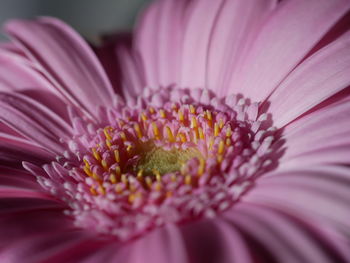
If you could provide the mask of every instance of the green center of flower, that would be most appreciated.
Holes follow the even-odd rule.
[[[189,148],[185,150],[173,148],[170,150],[164,150],[163,148],[148,144],[148,145],[143,148],[141,152],[140,158],[136,165],[134,166],[133,170],[137,172],[141,171],[145,175],[163,175],[169,173],[179,172],[184,165],[190,160],[194,158],[202,159],[203,158],[201,154],[197,149],[193,148]]]

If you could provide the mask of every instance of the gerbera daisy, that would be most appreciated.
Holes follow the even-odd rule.
[[[0,46],[0,223],[0,262],[171,262],[175,263],[238,262],[349,262],[350,174],[350,103],[349,99],[350,69],[349,0],[248,0],[160,0],[154,2],[142,15],[131,41],[123,37],[108,38],[101,46],[93,49],[68,26],[55,18],[42,18],[32,21],[14,20],[5,24],[5,31],[13,41]]]

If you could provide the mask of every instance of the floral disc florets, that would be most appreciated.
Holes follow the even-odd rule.
[[[97,125],[78,117],[73,118],[76,135],[68,144],[70,149],[58,161],[44,167],[48,176],[37,177],[42,186],[68,204],[70,208],[65,212],[73,217],[77,226],[95,230],[100,233],[112,235],[124,240],[137,236],[155,227],[160,226],[168,222],[181,223],[203,217],[212,217],[232,206],[253,183],[256,178],[276,165],[275,154],[271,145],[276,142],[275,131],[266,113],[258,115],[258,104],[250,102],[239,96],[233,95],[226,98],[218,98],[203,90],[190,90],[173,88],[155,90],[147,89],[133,104],[129,101],[128,106],[120,98],[113,108],[101,108],[100,117],[104,121]]]

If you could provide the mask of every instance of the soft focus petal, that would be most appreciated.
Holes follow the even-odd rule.
[[[158,229],[136,241],[132,246],[132,257],[129,262],[136,263],[142,263],[146,260],[150,262],[159,263],[165,262],[174,263],[180,262],[185,263],[189,262],[186,249],[182,235],[177,226],[169,225],[163,228]]]
[[[71,127],[61,118],[42,104],[19,94],[14,94],[0,93],[0,113],[1,111],[0,119],[8,125],[17,131],[38,144],[43,146],[46,148],[58,153],[62,153],[64,149],[62,145],[59,141],[60,138],[67,138],[71,132]]]
[[[348,188],[350,183],[349,168],[346,167],[319,165],[315,167],[306,166],[299,168],[294,166],[293,168],[283,167],[263,177],[258,181],[255,189],[247,194],[244,198],[245,201],[256,202],[266,204],[296,212],[302,215],[309,215],[315,218],[315,224],[319,220],[326,220],[335,227],[332,231],[344,231],[345,234],[349,235],[349,220],[350,213],[348,206],[350,199]]]
[[[350,144],[350,128],[349,124],[350,120],[350,102],[337,103],[339,104],[329,106],[313,112],[293,122],[285,127],[283,134],[283,136],[286,140],[284,147],[287,149],[279,161],[283,162],[297,156],[302,155],[307,159],[307,153],[314,152],[323,149]],[[350,149],[349,149],[347,155],[350,155]]]
[[[318,104],[350,85],[350,33],[348,33],[319,51],[299,65],[283,82],[271,96],[269,100],[271,103],[269,110],[273,113],[274,125],[281,127],[285,125]]]
[[[202,78],[207,80],[206,86],[218,93],[224,92],[226,94],[232,87],[227,84],[234,72],[239,69],[240,63],[245,56],[250,50],[252,44],[264,21],[276,6],[276,0],[250,0],[246,1],[225,1],[222,6],[216,20],[213,28],[207,53],[201,54],[205,57],[208,56],[207,60],[205,64],[207,72],[203,72]],[[192,60],[188,58],[188,63]]]
[[[173,84],[175,80],[178,80],[181,67],[182,41],[184,32],[183,28],[186,8],[189,2],[182,0],[162,0],[154,3],[148,8],[139,21],[135,37],[135,50],[141,58],[146,85]]]
[[[264,100],[293,69],[327,32],[350,8],[350,1],[346,0],[312,0],[308,1],[300,0],[287,0],[281,2],[273,15],[268,19],[254,43],[240,69],[236,70],[232,76],[230,84],[232,88],[231,92],[240,93],[254,101],[259,101]]]
[[[55,84],[56,88],[76,105],[82,107],[88,112],[94,115],[97,106],[102,105],[112,105],[113,90],[109,81],[101,65],[92,51],[84,41],[69,27],[62,22],[52,18],[42,18],[36,21],[27,21],[15,20],[7,24],[5,29],[7,33],[26,49],[29,57],[36,62],[39,68],[46,76],[49,80]],[[36,31],[35,35],[31,33]]]
[[[243,237],[234,226],[229,225],[219,218],[215,218],[212,220],[205,220],[185,225],[181,228],[183,235],[190,262],[212,263],[219,262],[225,263],[236,262],[248,263],[253,262],[252,257]]]
[[[294,217],[289,216],[276,210],[270,208],[252,204],[242,203],[229,213],[225,214],[228,221],[236,225],[256,242],[256,244],[252,243],[255,251],[266,250],[265,255],[260,260],[258,255],[258,261],[265,260],[270,257],[269,262],[347,262],[342,254],[341,249],[336,248],[337,244],[333,244],[329,243],[329,238],[321,235],[302,220],[298,220]]]

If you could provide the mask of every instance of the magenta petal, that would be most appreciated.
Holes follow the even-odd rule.
[[[213,263],[219,262],[226,263],[236,262],[247,263],[254,262],[253,258],[243,236],[239,233],[238,228],[228,224],[219,217],[209,220],[204,220],[188,224],[181,227],[185,244],[190,262]]]
[[[274,124],[279,127],[284,126],[310,109],[350,85],[350,33],[347,34],[320,50],[297,67],[281,84],[273,93],[269,99],[271,106],[269,109],[273,114],[275,120]]]
[[[68,248],[80,243],[85,239],[86,239],[86,235],[81,232],[63,231],[52,231],[51,233],[49,232],[39,235],[30,236],[25,238],[20,239],[12,245],[6,246],[0,254],[0,261],[5,262],[22,262],[25,257],[25,262],[32,263],[43,262],[41,263],[48,262],[56,263],[60,262],[55,259],[55,255]]]
[[[6,32],[23,46],[31,59],[37,63],[40,69],[50,81],[52,81],[59,90],[76,105],[82,107],[86,110],[94,115],[97,106],[102,105],[112,105],[113,90],[109,81],[99,61],[85,42],[69,27],[61,21],[51,18],[42,18],[36,21],[26,21],[16,20],[9,22],[6,26]],[[35,36],[31,33],[35,31]]]
[[[272,0],[259,0],[255,1],[225,1],[222,6],[213,27],[207,54],[203,54],[204,57],[208,56],[207,60],[206,71],[202,78],[207,79],[206,86],[214,91],[218,93],[235,93],[235,86],[227,85],[233,74],[238,70],[243,58],[249,53],[251,45],[253,44],[256,36],[260,29],[263,22],[273,11],[278,1]],[[189,56],[187,63],[191,61]]]
[[[164,262],[175,263],[180,262],[185,263],[189,262],[184,242],[182,235],[177,226],[171,225],[167,225],[166,227],[156,230],[137,241],[133,244],[132,253],[133,257],[131,258],[129,262],[136,263],[144,263],[146,258],[148,262],[160,263]]]
[[[229,213],[227,215],[228,220],[232,222],[250,236],[257,241],[261,248],[265,249],[269,252],[271,257],[278,262],[322,262],[326,263],[339,262],[346,262],[339,249],[328,243],[328,238],[320,235],[314,229],[290,216],[267,207],[242,203]],[[253,248],[257,249],[256,244]]]
[[[53,112],[38,102],[28,98],[26,96],[20,95],[1,93],[0,96],[0,113],[1,111],[0,119],[8,125],[26,137],[47,149],[61,154],[64,149],[62,145],[59,141],[60,138],[67,138],[71,132],[71,127],[57,115]]]
[[[349,144],[350,142],[350,128],[349,124],[350,120],[350,103],[346,101],[346,102],[336,104],[315,111],[297,120],[286,126],[283,134],[286,139],[285,147],[288,149],[281,158],[281,162],[299,155],[304,155],[309,152],[316,152],[319,150]]]
[[[139,21],[135,36],[135,48],[141,59],[143,69],[146,85],[156,85],[160,84],[165,85],[172,84],[180,77],[181,63],[181,55],[182,47],[184,16],[188,2],[183,0],[174,1],[172,0],[166,0],[164,1],[158,1],[152,4],[145,12]]]
[[[240,93],[240,92],[254,101],[259,101],[264,100],[307,54],[313,47],[337,22],[350,8],[350,2],[346,0],[311,0],[307,1],[301,0],[289,0],[280,2],[279,6],[264,25],[254,43],[247,57],[240,67],[235,73],[229,85],[237,87],[235,92]]]
[[[348,190],[348,186],[350,182],[349,173],[349,168],[334,166],[319,165],[313,167],[300,163],[298,168],[286,168],[273,172],[265,178],[261,178],[256,188],[245,196],[243,200],[251,202],[261,203],[278,207],[301,214],[312,216],[318,220],[326,220],[332,225],[344,233],[349,234],[349,220],[350,212],[348,208],[350,197]]]
[[[218,17],[224,1],[220,0],[215,1],[192,1],[189,8],[189,13],[185,20],[186,24],[183,41],[181,72],[179,84],[186,87],[205,87],[206,75],[206,70],[208,55],[208,51],[210,47],[210,42],[212,38],[213,28]]]

